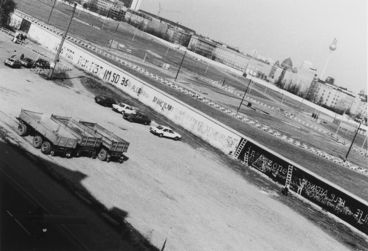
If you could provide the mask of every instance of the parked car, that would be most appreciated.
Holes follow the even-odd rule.
[[[47,60],[40,58],[36,60],[33,66],[35,68],[50,69],[50,64]]]
[[[34,63],[34,61],[32,59],[28,58],[24,57],[26,58],[21,59],[20,61],[21,65],[27,68],[32,68]]]
[[[150,128],[150,132],[154,134],[160,136],[158,137],[163,137],[170,138],[175,140],[179,140],[183,137],[181,135],[175,132],[170,128],[162,125],[159,125],[155,126],[151,126]]]
[[[7,58],[4,62],[4,64],[12,68],[19,68],[21,67],[21,63],[20,60],[16,59],[14,55],[11,57]]]
[[[127,104],[123,103],[117,103],[119,104],[114,104],[112,105],[112,109],[117,112],[124,114],[135,114],[137,111],[137,109]]]
[[[142,113],[138,113],[140,112],[133,114],[125,114],[124,112],[123,118],[131,122],[134,122],[143,124],[147,125],[151,123],[151,119],[147,116]]]
[[[116,102],[113,98],[107,96],[101,95],[97,95],[99,96],[95,96],[95,98],[94,98],[96,103],[101,105],[103,106],[110,107],[114,106],[112,105],[117,103]]]

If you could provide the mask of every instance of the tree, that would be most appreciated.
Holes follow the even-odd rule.
[[[10,17],[10,15],[14,10],[16,6],[16,5],[13,0],[0,0],[0,27],[7,27]]]

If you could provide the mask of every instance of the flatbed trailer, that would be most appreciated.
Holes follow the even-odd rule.
[[[98,135],[102,136],[102,146],[98,154],[98,158],[103,161],[105,160],[109,161],[112,158],[118,159],[121,162],[123,162],[125,158],[124,153],[127,152],[130,143],[124,140],[112,132],[108,130],[100,125],[96,123],[84,121],[79,121],[79,123],[87,127],[91,130]]]
[[[19,124],[17,130],[19,135],[24,136],[29,135],[33,136],[32,145],[36,148],[40,148],[44,154],[49,154],[54,155],[57,153],[61,153],[67,157],[71,157],[74,150],[77,148],[78,138],[69,132],[64,129],[58,124],[53,121],[42,113],[22,109],[18,118]]]
[[[95,158],[100,150],[102,145],[102,137],[94,132],[89,128],[81,124],[76,120],[70,117],[55,115],[51,115],[51,119],[65,128],[65,129],[70,131],[74,136],[78,138],[78,144],[73,154],[76,156],[79,156],[83,154],[87,154],[92,157]]]

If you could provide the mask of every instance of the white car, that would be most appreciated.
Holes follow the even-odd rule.
[[[175,140],[179,140],[183,137],[181,135],[175,132],[170,128],[165,126],[159,125],[155,126],[151,126],[150,128],[150,132],[154,134],[160,136],[158,137],[163,137],[170,138]]]
[[[135,114],[137,111],[137,109],[131,106],[124,103],[119,103],[117,104],[113,104],[112,107],[113,110],[126,115],[131,114]]]

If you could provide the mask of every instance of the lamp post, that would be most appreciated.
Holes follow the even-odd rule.
[[[175,77],[175,81],[176,81],[182,66],[186,55],[187,51],[185,51],[180,64],[176,75]]]
[[[240,103],[237,109],[237,113],[236,113],[237,115],[243,103],[245,97],[248,91],[249,87],[252,82],[251,78],[250,80],[249,78],[249,82],[247,87],[245,91],[244,90],[244,94]]]
[[[54,8],[56,4],[57,0],[54,0],[51,10],[48,17],[47,23],[48,25],[51,18]]]
[[[53,62],[53,68],[52,66],[48,76],[48,79],[52,79],[53,74],[56,67],[56,65],[59,60],[59,56],[60,54],[65,40],[70,27],[74,16],[77,4],[75,2],[74,4],[73,11],[70,19],[66,30],[64,34],[58,47],[58,49]]]
[[[358,127],[356,131],[350,146],[347,153],[346,152],[345,160],[347,160],[347,158],[350,152],[355,140],[360,128],[361,124],[362,124],[362,120],[361,119]]]

